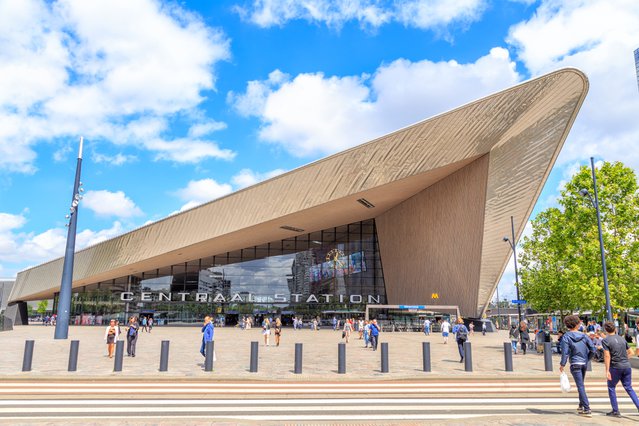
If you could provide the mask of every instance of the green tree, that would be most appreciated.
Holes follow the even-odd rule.
[[[580,190],[585,189],[593,195],[593,183],[590,168],[584,165],[572,178],[561,192],[558,208],[550,208],[540,213],[532,222],[533,231],[531,236],[524,238],[521,257],[522,295],[539,311],[559,311],[563,314],[574,310],[591,310],[597,314],[605,311],[605,300],[596,215],[591,199],[580,195]],[[605,162],[597,171],[599,207],[601,211],[604,243],[612,309],[618,312],[639,305],[639,243],[638,239],[639,213],[639,200],[637,180],[633,170],[618,162],[612,163]]]
[[[40,315],[44,315],[47,311],[48,307],[48,300],[41,300],[38,304],[36,312],[37,311]]]

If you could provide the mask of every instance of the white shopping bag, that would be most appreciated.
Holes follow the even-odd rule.
[[[565,372],[562,372],[560,376],[560,386],[563,393],[567,393],[571,390],[571,386],[567,375]]]

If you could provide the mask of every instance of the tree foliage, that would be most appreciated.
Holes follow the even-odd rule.
[[[43,315],[45,314],[48,308],[48,300],[42,300],[38,303],[37,310],[36,310],[39,314]]]
[[[559,311],[563,313],[579,310],[591,310],[595,313],[605,312],[605,297],[596,212],[590,197],[580,195],[580,189],[586,189],[594,201],[593,183],[590,166],[583,166],[565,186],[558,201],[559,207],[551,207],[537,215],[532,221],[532,235],[524,238],[520,257],[522,281],[521,286],[522,294],[534,308],[542,312]],[[639,306],[639,197],[637,180],[633,170],[618,162],[612,163],[605,162],[596,172],[607,268],[612,309],[616,312]]]

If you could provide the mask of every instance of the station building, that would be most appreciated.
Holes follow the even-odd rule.
[[[457,305],[463,317],[482,317],[512,252],[502,238],[511,233],[511,216],[515,217],[516,237],[520,236],[586,95],[589,84],[584,74],[574,69],[563,69],[518,85],[202,205],[76,252],[73,279],[72,317],[77,324],[94,323],[96,319],[150,314],[161,324],[197,322],[207,313],[215,313],[231,325],[244,315],[281,315],[285,320],[293,316],[304,317],[360,316],[367,305]],[[26,322],[26,301],[53,298],[56,304],[63,264],[62,257],[20,272],[10,294],[8,312],[17,324]]]

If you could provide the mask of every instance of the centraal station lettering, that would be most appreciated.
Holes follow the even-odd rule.
[[[133,292],[120,292],[120,300],[124,302],[189,302],[214,303],[273,303],[277,304],[294,303],[344,303],[359,304],[363,303],[374,304],[379,304],[381,299],[380,295],[367,295],[365,296],[357,294],[350,295],[316,294],[307,295],[294,293],[289,296],[282,294],[276,294],[267,296],[242,293],[237,293],[225,295],[221,293],[212,294],[206,293],[179,292],[175,293],[157,292],[141,292],[137,295]]]

